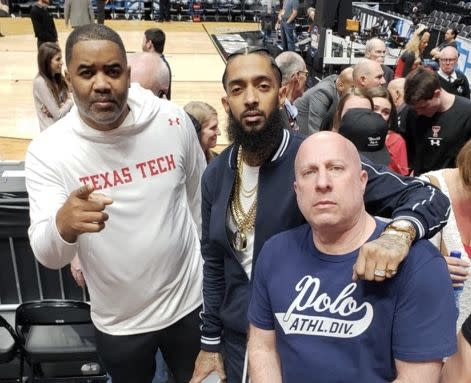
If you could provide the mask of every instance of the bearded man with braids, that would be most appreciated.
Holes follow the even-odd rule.
[[[265,241],[275,234],[306,222],[298,208],[293,188],[295,155],[304,138],[292,132],[284,125],[280,110],[285,98],[284,90],[281,86],[281,73],[274,60],[264,48],[245,48],[229,56],[223,78],[223,85],[226,92],[222,102],[228,116],[228,133],[232,144],[208,165],[202,180],[202,254],[205,262],[203,269],[203,301],[201,350],[196,362],[191,383],[200,383],[214,370],[221,379],[231,383],[240,383],[246,374],[247,313],[250,297],[250,281],[258,255]],[[429,185],[410,178],[402,178],[380,166],[375,166],[362,158],[362,166],[368,173],[368,183],[365,194],[365,203],[369,213],[394,218],[378,239],[362,245],[351,278],[380,281],[394,277],[400,263],[406,255],[413,240],[432,236],[446,221],[449,203],[446,197]]]

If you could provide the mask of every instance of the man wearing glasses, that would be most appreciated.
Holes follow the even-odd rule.
[[[467,77],[460,71],[455,69],[458,58],[458,53],[457,49],[451,46],[447,46],[440,51],[439,56],[439,69],[437,72],[441,88],[450,93],[467,98],[470,98],[470,89]]]
[[[201,350],[196,361],[191,383],[200,383],[213,371],[229,383],[240,383],[246,375],[247,367],[246,349],[248,322],[247,313],[251,293],[250,282],[257,258],[265,241],[275,234],[303,224],[305,220],[298,208],[293,188],[295,155],[304,138],[285,128],[280,109],[284,105],[285,89],[282,85],[282,73],[266,49],[247,48],[229,56],[222,80],[226,94],[221,100],[228,116],[228,135],[232,144],[210,163],[202,178],[202,233],[201,248],[204,261],[203,272],[203,300]],[[394,221],[386,227],[380,238],[362,246],[352,274],[353,280],[363,279],[381,282],[394,276],[399,264],[407,254],[412,241],[418,238],[432,236],[446,221],[449,202],[438,190],[419,182],[393,174],[384,167],[377,167],[363,159],[362,166],[369,173],[365,194],[365,203],[369,211],[379,216],[392,216]]]
[[[309,73],[307,70],[306,65],[302,57],[295,52],[284,52],[277,56],[275,60],[282,73],[282,87],[284,87],[286,96],[283,107],[284,112],[283,117],[284,119],[294,131],[298,131],[300,128],[296,121],[298,111],[294,103],[304,92],[307,79]]]

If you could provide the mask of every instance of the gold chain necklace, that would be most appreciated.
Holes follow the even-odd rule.
[[[252,189],[248,190],[244,188],[243,181],[243,165],[241,157],[241,149],[239,148],[237,159],[238,169],[238,175],[240,182],[240,191],[244,197],[248,199],[252,197],[256,192],[258,187],[258,182],[256,183]]]
[[[254,230],[257,205],[257,196],[256,194],[258,182],[251,195],[252,197],[255,193],[255,198],[248,211],[246,213],[240,200],[241,186],[241,174],[239,169],[242,167],[241,148],[239,148],[237,161],[238,173],[237,171],[234,187],[231,196],[231,202],[230,207],[232,216],[236,224],[237,228],[232,245],[235,250],[241,252],[247,250],[247,234]]]

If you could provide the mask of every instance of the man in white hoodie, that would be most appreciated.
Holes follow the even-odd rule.
[[[205,163],[195,132],[183,109],[165,100],[159,99],[137,85],[130,86],[130,73],[122,40],[114,31],[104,25],[92,24],[75,29],[69,36],[66,45],[67,79],[72,89],[76,106],[66,116],[31,143],[26,158],[26,173],[31,212],[30,242],[36,257],[45,266],[56,269],[67,265],[77,253],[90,294],[92,317],[95,326],[98,351],[107,370],[114,382],[151,382],[154,375],[156,349],[160,348],[177,382],[187,382],[191,377],[194,361],[199,349],[198,312],[201,304],[202,270],[198,233],[200,222],[200,179]]]

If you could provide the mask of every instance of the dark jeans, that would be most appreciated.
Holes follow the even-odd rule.
[[[147,333],[133,335],[117,336],[106,334],[96,329],[96,340],[98,353],[108,373],[112,379],[113,383],[151,383],[155,374],[155,355],[159,347],[164,358],[177,383],[187,383],[191,378],[193,372],[195,359],[200,349],[199,313],[202,308],[198,308],[174,324],[164,329]]]
[[[284,20],[281,24],[281,35],[282,41],[283,51],[295,51],[295,21],[294,21],[288,24]]]

